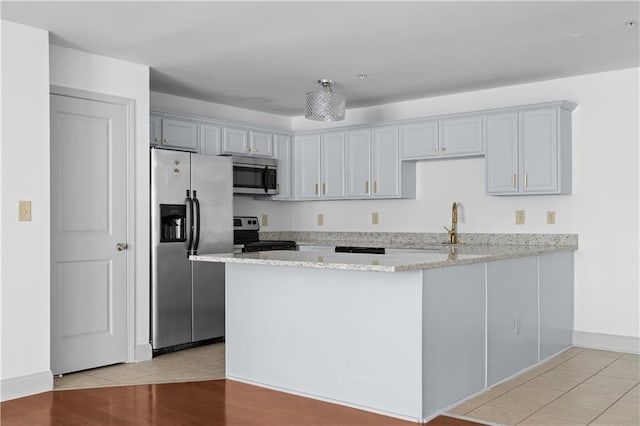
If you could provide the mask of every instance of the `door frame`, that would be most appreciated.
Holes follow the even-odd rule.
[[[129,247],[126,252],[126,363],[135,361],[135,287],[136,258],[135,254],[137,246],[135,221],[136,217],[135,201],[136,197],[135,182],[136,161],[135,154],[135,99],[128,98],[50,84],[50,95],[57,95],[125,106],[126,112],[126,138],[125,142],[126,160],[126,221],[127,243]],[[50,318],[50,326],[54,325]]]

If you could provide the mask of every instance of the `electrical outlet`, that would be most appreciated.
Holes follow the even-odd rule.
[[[18,200],[18,221],[31,221],[31,201],[20,200],[19,202]]]
[[[268,215],[266,214],[262,214],[262,225],[263,227],[267,227],[268,225]]]
[[[322,214],[318,214],[317,217],[317,225],[321,226],[324,225],[324,215]]]
[[[556,212],[554,211],[547,211],[547,224],[555,224],[556,222]]]
[[[523,210],[516,210],[516,224],[520,225],[525,224],[525,211]]]
[[[379,213],[377,212],[373,212],[371,216],[371,223],[374,225],[378,225],[379,223]]]

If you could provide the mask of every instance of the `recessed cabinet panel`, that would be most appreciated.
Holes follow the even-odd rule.
[[[482,116],[478,115],[468,117],[447,119],[441,120],[439,124],[440,132],[440,156],[483,155]]]
[[[249,133],[250,137],[249,152],[252,155],[266,156],[270,157],[273,156],[273,135],[269,133],[250,131]]]
[[[404,124],[400,126],[401,150],[401,159],[423,159],[433,157],[437,157],[438,153],[438,121],[432,120],[423,122]]]
[[[372,131],[372,151],[373,157],[372,176],[373,180],[372,197],[377,198],[400,197],[400,165],[398,135],[398,126],[390,126],[388,127],[374,128]]]
[[[230,128],[225,127],[223,130],[223,151],[224,153],[245,155],[249,153],[248,134],[247,130],[242,129]]]
[[[486,166],[487,182],[487,192],[500,194],[507,193],[516,193],[518,188],[518,113],[509,113],[485,116],[485,128],[487,144]]]
[[[346,182],[348,198],[369,198],[371,190],[370,180],[371,180],[370,172],[371,168],[371,132],[368,128],[363,130],[356,130],[347,132],[346,139],[346,157],[347,161],[346,170],[347,177]]]
[[[320,199],[320,134],[314,135],[297,136],[294,149],[296,165],[295,170],[296,179],[295,190],[298,199]]]
[[[321,151],[322,179],[320,191],[322,198],[343,198],[345,193],[345,181],[344,177],[345,161],[345,137],[344,132],[331,133],[323,134],[321,138]]]
[[[196,123],[188,121],[166,118],[162,118],[162,146],[184,148],[189,150],[198,151],[197,130]]]
[[[217,126],[207,125],[200,125],[200,153],[204,154],[213,155],[218,155],[221,153],[220,138],[221,132],[221,128]]]
[[[291,136],[285,135],[280,135],[276,134],[274,137],[275,152],[275,156],[278,162],[277,181],[278,191],[278,195],[274,196],[274,199],[291,199],[292,195],[292,178],[291,174],[292,168],[292,156]]]
[[[487,263],[487,367],[487,384],[490,386],[538,362],[538,257],[525,257]]]
[[[521,113],[520,138],[521,142],[520,146],[522,162],[522,170],[524,174],[523,191],[528,193],[545,192],[552,192],[558,190],[558,146],[557,113],[556,109],[541,109],[543,110],[525,111]]]

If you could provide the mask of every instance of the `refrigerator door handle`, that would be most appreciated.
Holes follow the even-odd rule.
[[[189,236],[187,242],[187,258],[191,254],[191,250],[193,245],[194,237],[194,223],[193,225],[194,217],[194,204],[192,199],[190,195],[190,191],[188,189],[186,192],[187,195],[186,200],[189,205],[189,218],[188,216],[189,222]]]
[[[201,219],[200,208],[200,204],[198,199],[196,195],[196,191],[193,189],[193,201],[195,205],[195,213],[196,217],[195,224],[196,228],[195,235],[195,239],[193,245],[193,255],[197,254],[200,238],[200,225]]]

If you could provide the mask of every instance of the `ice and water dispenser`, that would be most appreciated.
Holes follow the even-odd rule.
[[[160,204],[160,242],[186,242],[186,205],[174,204]]]

